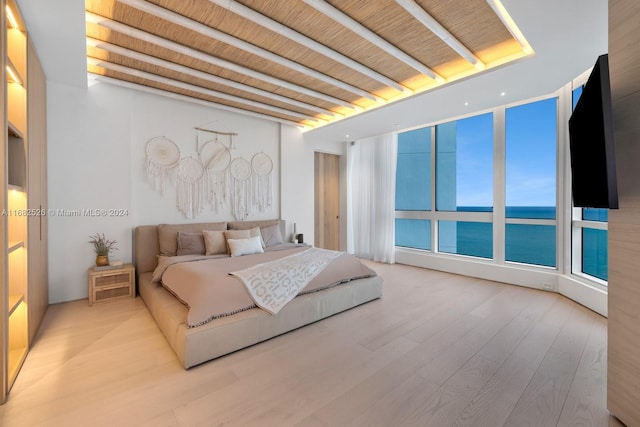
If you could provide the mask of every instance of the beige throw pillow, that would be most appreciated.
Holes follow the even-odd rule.
[[[224,231],[220,230],[203,230],[202,233],[204,237],[205,251],[205,255],[214,255],[223,254],[227,253],[227,246]]]
[[[199,232],[204,229],[209,230],[227,230],[227,222],[219,222],[215,223],[201,223],[179,224],[160,224],[157,229],[160,255],[169,256],[177,256],[177,246],[178,242],[177,235],[178,231],[189,232]]]

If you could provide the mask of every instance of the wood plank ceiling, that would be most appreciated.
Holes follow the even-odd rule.
[[[224,108],[309,128],[317,127],[412,95],[531,54],[532,50],[498,0],[149,0],[85,0],[88,71],[108,81],[153,91],[163,91],[215,104]]]

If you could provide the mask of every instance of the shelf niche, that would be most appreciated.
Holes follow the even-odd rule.
[[[8,184],[18,190],[26,190],[26,159],[25,140],[16,132],[9,127],[8,136]]]

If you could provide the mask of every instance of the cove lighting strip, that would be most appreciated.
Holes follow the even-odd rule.
[[[534,51],[518,27],[515,22],[501,2],[500,0],[487,0],[487,2],[512,35],[522,47],[524,53],[527,55],[534,53]]]

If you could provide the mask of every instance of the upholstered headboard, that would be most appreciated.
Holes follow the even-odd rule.
[[[144,225],[135,227],[134,232],[133,244],[134,264],[136,268],[136,273],[140,274],[153,271],[157,265],[157,257],[160,253],[160,245],[158,228],[162,226],[165,239],[171,233],[176,233],[180,231],[194,232],[206,230],[246,229],[256,227],[262,227],[279,223],[281,232],[284,240],[287,241],[286,226],[286,220],[274,220],[244,221],[206,223],[171,224],[151,225]]]

